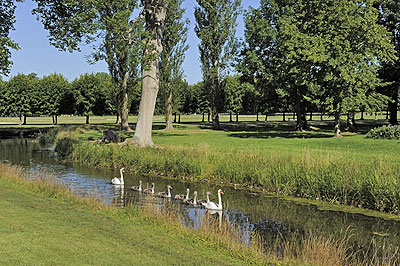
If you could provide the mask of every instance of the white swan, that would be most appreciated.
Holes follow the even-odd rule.
[[[207,190],[206,195],[207,199],[203,199],[198,201],[198,204],[200,204],[204,206],[204,204],[208,203],[209,201],[210,203],[209,196],[210,194],[211,196],[211,192],[208,192]]]
[[[206,209],[213,210],[222,210],[222,205],[221,194],[224,194],[220,188],[218,191],[218,204],[209,200],[208,193],[207,196],[207,203],[202,203],[202,204]]]
[[[167,187],[167,192],[161,192],[157,193],[157,196],[164,198],[171,198],[171,194],[170,190],[173,189],[169,184]]]
[[[185,194],[179,194],[175,195],[174,199],[177,200],[183,201],[184,200],[188,200],[189,198],[189,194],[190,190],[188,187],[186,191],[187,192],[185,196]]]
[[[155,185],[156,184],[152,183],[152,187],[151,188],[147,188],[143,190],[143,193],[152,194],[154,194],[154,189]]]
[[[139,186],[132,186],[131,189],[136,191],[141,192],[142,190],[142,181],[139,181]]]
[[[124,179],[123,174],[124,168],[121,168],[120,171],[120,178],[118,178],[116,177],[111,180],[111,183],[114,185],[124,185]]]

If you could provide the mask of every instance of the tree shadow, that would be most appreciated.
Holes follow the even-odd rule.
[[[229,137],[242,138],[256,138],[261,139],[280,138],[296,138],[301,139],[322,138],[332,138],[332,135],[319,133],[309,132],[298,132],[292,131],[294,132],[255,132],[237,133],[233,133],[228,135]]]

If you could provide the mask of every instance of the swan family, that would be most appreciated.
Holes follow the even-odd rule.
[[[197,200],[198,193],[194,190],[193,197],[194,198],[190,198],[190,191],[188,187],[186,190],[186,194],[175,194],[174,199],[183,203],[189,205],[196,207],[203,207],[210,210],[222,210],[223,208],[221,195],[224,194],[222,190],[218,188],[218,203],[210,201],[210,198],[211,192],[206,192],[206,199],[201,200]],[[155,195],[159,197],[166,198],[172,198],[171,190],[174,189],[169,184],[167,187],[167,191],[163,191],[161,192],[155,193],[155,185],[153,182],[151,188],[147,188],[143,189],[142,186],[142,181],[139,181],[139,186],[132,186],[131,189],[138,192],[142,192],[146,194],[150,194]],[[120,172],[120,177],[115,177],[111,180],[111,184],[116,185],[124,185],[124,178],[123,173],[125,169],[121,167]]]
[[[209,195],[211,195],[211,192],[206,192],[206,200],[197,200],[198,192],[194,190],[193,198],[189,198],[190,191],[188,187],[185,194],[178,194],[173,197],[174,199],[183,203],[183,204],[190,205],[194,207],[203,207],[210,210],[222,210],[223,208],[221,195],[225,193],[220,189],[218,191],[218,203],[210,201]],[[151,194],[163,198],[172,198],[171,190],[173,190],[172,186],[168,185],[166,191],[155,193],[155,189],[154,191],[155,186],[153,182],[151,188],[147,188],[142,190],[141,185],[142,187],[142,181],[140,181],[138,186],[132,186],[131,189],[135,191],[142,192],[146,194]]]

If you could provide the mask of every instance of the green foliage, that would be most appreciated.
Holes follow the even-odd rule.
[[[4,101],[7,103],[4,107],[4,114],[14,116],[30,115],[39,112],[38,108],[40,101],[39,96],[37,92],[37,80],[36,74],[23,75],[25,74],[18,74],[10,79],[6,84],[6,87],[4,96]]]
[[[59,128],[50,128],[50,129],[46,131],[41,133],[37,138],[37,140],[40,144],[44,145],[47,144],[51,144],[55,142],[56,138],[57,135],[60,130]]]
[[[208,96],[213,117],[213,125],[219,128],[219,117],[218,113],[222,111],[224,102],[223,95],[223,77],[228,68],[229,63],[233,57],[234,52],[233,50],[236,45],[235,35],[237,22],[236,21],[238,16],[241,11],[241,0],[197,0],[198,5],[195,9],[195,16],[196,20],[195,31],[200,41],[199,47],[203,73],[204,87]]]
[[[400,139],[400,126],[390,126],[392,125],[386,126],[387,125],[370,130],[366,136],[367,138],[380,139]]]
[[[172,113],[178,109],[181,101],[180,96],[180,92],[184,89],[182,85],[184,73],[183,75],[182,65],[185,58],[185,53],[189,47],[186,43],[187,39],[187,35],[189,20],[183,18],[185,10],[181,7],[183,0],[174,0],[169,2],[163,29],[162,44],[163,48],[160,59],[160,85],[159,98],[162,111],[168,118],[168,113]]]
[[[38,95],[41,100],[40,107],[40,113],[47,115],[59,115],[61,114],[60,110],[62,102],[65,97],[70,90],[70,84],[66,78],[62,74],[53,73],[52,75],[46,76],[39,80],[38,84],[38,91],[39,89]],[[70,109],[74,109],[74,106],[69,106]]]
[[[70,155],[74,150],[74,145],[79,143],[79,140],[68,136],[64,136],[62,137],[56,137],[55,146],[55,150],[59,156],[64,157],[66,157]]]
[[[10,31],[14,29],[15,17],[15,11],[16,7],[15,3],[24,1],[22,0],[2,0],[0,3],[0,74],[7,75],[9,74],[12,63],[10,59],[11,55],[10,49],[18,50],[19,48],[18,44],[9,37]]]
[[[328,0],[296,1],[263,0],[259,9],[251,9],[246,16],[246,30],[245,35],[247,43],[242,53],[245,60],[240,66],[240,71],[252,82],[260,84],[265,83],[264,95],[273,101],[279,97],[292,104],[297,114],[297,128],[302,129],[305,125],[305,113],[307,105],[314,104],[336,114],[338,121],[340,113],[368,108],[381,109],[388,99],[376,93],[376,88],[382,84],[377,72],[381,62],[390,62],[396,59],[389,35],[385,28],[378,24],[378,10],[373,7],[374,1],[369,0],[360,2],[351,0],[341,1]]]
[[[108,109],[110,102],[108,96],[110,96],[109,90],[113,88],[113,84],[109,75],[104,73],[89,74],[87,73],[82,75],[78,78],[73,81],[71,85],[72,89],[76,102],[76,110],[77,114],[82,115],[88,116],[93,115],[105,114]]]

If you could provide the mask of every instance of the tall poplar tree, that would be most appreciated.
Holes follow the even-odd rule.
[[[219,112],[221,112],[224,104],[223,95],[223,83],[230,61],[234,57],[233,49],[236,43],[235,35],[237,23],[237,18],[241,9],[241,0],[196,0],[198,5],[195,8],[195,14],[196,22],[195,31],[200,41],[199,47],[202,66],[202,70],[204,83],[204,87],[208,93],[211,108],[213,127],[217,129],[220,127],[219,120]]]
[[[160,81],[161,103],[165,110],[166,122],[166,130],[173,129],[172,118],[173,108],[176,101],[176,88],[180,85],[178,84],[183,78],[183,73],[182,66],[188,46],[186,42],[189,21],[182,18],[185,11],[186,10],[181,7],[183,0],[170,0],[165,21],[162,38],[163,50],[161,54],[160,67]]]

